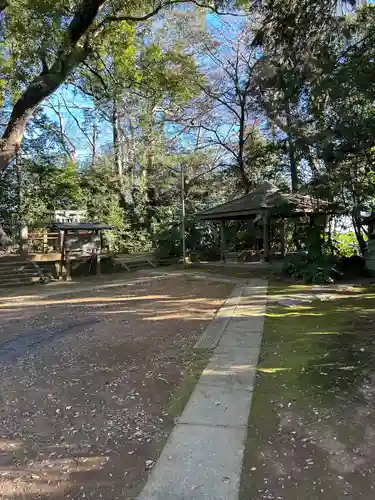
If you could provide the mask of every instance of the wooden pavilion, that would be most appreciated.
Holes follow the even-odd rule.
[[[251,192],[239,198],[203,211],[196,215],[201,220],[216,221],[220,223],[220,234],[221,260],[225,260],[226,247],[225,222],[229,220],[241,220],[252,219],[256,222],[261,224],[263,228],[262,232],[264,260],[269,262],[270,256],[270,243],[272,239],[272,223],[276,221],[281,243],[281,254],[285,255],[285,220],[289,218],[308,217],[311,225],[323,225],[327,215],[330,211],[330,205],[327,201],[296,193],[284,193],[276,186],[268,182],[263,182]]]

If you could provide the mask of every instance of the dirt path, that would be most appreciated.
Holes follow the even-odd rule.
[[[74,293],[69,295],[3,302],[0,317],[0,499],[74,499],[89,498],[114,500],[134,498],[153,464],[171,428],[172,420],[168,412],[170,396],[179,385],[187,368],[194,362],[191,348],[232,288],[229,284],[192,281],[182,276],[141,283],[134,287],[123,287]]]

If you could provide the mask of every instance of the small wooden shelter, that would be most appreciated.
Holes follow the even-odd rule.
[[[279,233],[281,234],[282,246],[281,253],[285,254],[285,219],[305,216],[309,216],[311,224],[320,224],[319,218],[324,220],[326,215],[330,210],[330,206],[329,202],[309,196],[296,193],[284,193],[276,186],[268,182],[263,182],[259,186],[249,193],[241,197],[198,213],[197,217],[202,220],[216,221],[220,223],[221,245],[221,260],[224,260],[226,249],[225,226],[225,221],[232,220],[237,220],[254,219],[261,222],[263,226],[263,248],[265,261],[269,261],[270,253],[271,225],[273,220],[277,220]]]
[[[96,264],[96,274],[100,274],[101,270],[102,236],[103,231],[112,229],[112,227],[103,223],[55,223],[54,226],[60,233],[60,250],[61,254],[60,259],[60,277],[62,274],[62,270],[65,263],[66,275],[66,279],[71,280],[71,261],[80,258],[91,258]]]

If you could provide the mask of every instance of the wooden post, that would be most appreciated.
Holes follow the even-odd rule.
[[[58,277],[60,281],[63,277],[63,271],[65,256],[65,232],[64,230],[60,230],[59,242],[60,248],[60,258],[59,273]]]
[[[65,257],[66,275],[66,279],[67,281],[71,281],[72,279],[72,265],[70,255],[70,250],[66,250],[65,253]]]
[[[185,200],[185,184],[184,167],[182,163],[181,168],[181,223],[181,231],[182,253],[182,258],[184,267],[186,267],[186,233],[185,222],[186,217]]]
[[[28,256],[28,228],[26,225],[22,225],[20,231],[19,235],[20,239],[20,243],[19,247],[20,251],[20,255],[25,258]]]
[[[48,251],[48,234],[45,230],[43,233],[43,253],[47,253]]]
[[[220,259],[223,263],[225,260],[226,245],[225,234],[225,222],[222,218],[220,221]]]
[[[62,251],[64,243],[64,230],[60,230],[59,233],[59,242],[60,252]]]
[[[95,240],[97,241],[96,252],[96,274],[99,275],[101,274],[101,234],[100,230],[99,230],[95,232],[96,237]]]
[[[264,256],[264,260],[265,262],[269,262],[270,241],[269,240],[269,216],[268,212],[265,212],[263,216],[263,238]]]
[[[285,219],[282,219],[280,226],[280,231],[281,249],[281,253],[283,257],[285,254],[286,243],[285,238]]]

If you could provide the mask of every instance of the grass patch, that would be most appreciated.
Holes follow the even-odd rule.
[[[341,498],[349,494],[351,498],[372,498],[373,482],[375,447],[368,453],[367,427],[374,414],[370,407],[372,403],[364,394],[368,383],[373,377],[375,357],[373,334],[375,322],[375,300],[372,287],[343,293],[343,299],[339,296],[327,301],[316,300],[306,305],[287,307],[268,305],[256,386],[251,411],[241,483],[240,500],[268,498],[293,500],[322,498],[327,499]],[[273,296],[312,294],[309,286],[297,287],[276,283],[270,286],[269,294]],[[363,447],[367,447],[366,457],[357,457]]]
[[[173,392],[169,403],[168,412],[171,418],[175,420],[177,418],[181,415],[198,381],[202,372],[206,366],[212,353],[212,351],[208,349],[204,349],[197,351],[191,351],[191,359],[182,379],[177,389]]]

